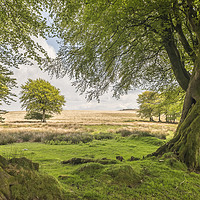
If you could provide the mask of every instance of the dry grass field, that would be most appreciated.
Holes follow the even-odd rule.
[[[48,135],[49,134],[61,134],[86,133],[90,133],[109,132],[114,133],[126,130],[131,131],[140,131],[149,132],[157,136],[161,135],[165,137],[172,137],[173,134],[178,124],[173,124],[153,122],[149,122],[142,119],[137,116],[137,112],[135,110],[123,111],[86,111],[73,110],[69,111],[62,111],[61,115],[56,115],[45,123],[41,123],[40,121],[29,120],[25,120],[24,118],[26,111],[15,111],[7,113],[3,117],[5,118],[4,123],[0,123],[0,135],[15,134],[27,134],[31,133]]]

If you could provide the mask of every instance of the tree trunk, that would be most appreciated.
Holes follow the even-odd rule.
[[[159,122],[161,122],[161,116],[160,112],[158,116],[159,120],[158,118]]]
[[[182,162],[183,162],[191,169],[199,169],[200,167],[200,70],[196,71],[192,77],[187,90],[183,108],[181,119],[177,128],[174,138],[164,145],[162,146],[155,152],[152,155],[156,156],[161,155],[167,152],[174,152]]]
[[[45,109],[43,109],[42,118],[42,122],[46,122],[45,113]]]

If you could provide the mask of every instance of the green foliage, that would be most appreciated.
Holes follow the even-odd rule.
[[[65,103],[64,96],[60,95],[60,91],[49,83],[49,82],[42,79],[38,79],[34,80],[29,79],[26,83],[26,84],[21,86],[22,91],[21,92],[20,100],[22,104],[22,108],[26,108],[27,112],[28,110],[28,115],[31,115],[31,113],[39,112],[42,116],[42,120],[44,123],[46,119],[45,116],[46,112],[50,114],[55,113],[59,113],[62,111],[62,107]]]
[[[42,122],[43,116],[41,113],[35,112],[28,112],[25,116],[24,118],[27,119],[32,119],[41,120]],[[50,118],[54,116],[50,115],[45,114],[45,119],[49,119]]]
[[[190,38],[185,23],[185,13],[180,11],[184,5],[180,4],[180,9],[175,9],[177,1],[159,1],[161,0],[151,1],[147,0],[143,1],[134,0],[118,1],[107,1],[101,0],[84,2],[79,0],[70,2],[64,1],[55,3],[52,8],[52,14],[55,18],[55,26],[58,31],[58,35],[63,42],[58,54],[58,59],[48,67],[49,71],[63,77],[67,73],[71,78],[75,78],[74,84],[82,92],[86,92],[89,99],[93,97],[97,98],[108,89],[110,84],[113,87],[114,95],[118,97],[134,87],[157,89],[173,87],[177,85],[171,67],[169,56],[166,50],[166,40],[170,41],[170,37],[176,41],[177,47],[184,59],[189,59],[185,54],[182,44],[177,36],[179,34],[174,28],[178,20],[183,21],[183,29],[185,36],[190,42],[195,38]],[[188,60],[186,67],[190,69],[191,65]]]
[[[0,64],[0,104],[1,106],[2,102],[9,104],[12,99],[13,101],[13,98],[11,97],[17,96],[11,92],[11,89],[15,87],[16,87],[17,83],[16,84],[16,79],[11,77],[13,74],[10,70],[7,69]]]
[[[138,110],[139,116],[146,118],[149,118],[150,121],[153,121],[153,112],[156,106],[156,101],[158,98],[158,94],[156,92],[147,91],[143,92],[144,93],[138,95],[137,103],[141,106],[139,106],[139,112]]]
[[[161,115],[164,114],[165,116],[166,122],[175,122],[175,120],[179,117],[180,117],[184,99],[185,95],[184,91],[179,87],[178,87],[171,90],[165,91],[161,93],[146,91],[139,95],[137,101],[139,105],[139,110],[138,112],[141,117],[150,119],[150,121],[153,121],[153,116],[158,117],[159,117],[159,121],[161,121]]]
[[[46,51],[34,40],[39,36],[45,38],[45,32],[47,28],[46,22],[42,15],[43,10],[48,7],[48,1],[44,0],[45,1],[30,0],[32,1],[22,0],[16,1],[0,1],[0,28],[1,26],[0,35],[0,48],[1,46],[0,55],[0,63],[4,66],[10,67],[12,66],[16,67],[20,64],[25,63],[30,63],[30,59],[35,60],[39,63],[43,62],[42,61],[42,56],[48,57]]]

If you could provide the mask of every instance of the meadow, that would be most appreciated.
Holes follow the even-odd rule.
[[[31,160],[40,164],[40,173],[44,174],[48,174],[54,177],[65,191],[65,199],[89,199],[93,200],[116,199],[128,200],[139,199],[198,199],[200,195],[199,173],[188,171],[186,166],[177,160],[176,156],[171,153],[166,154],[161,157],[148,157],[147,155],[153,152],[172,137],[176,129],[177,124],[150,122],[144,120],[137,117],[136,111],[132,110],[130,111],[63,111],[61,115],[57,115],[45,123],[24,120],[25,112],[12,112],[8,113],[4,116],[5,122],[0,124],[0,154],[8,159],[15,157],[26,157]]]

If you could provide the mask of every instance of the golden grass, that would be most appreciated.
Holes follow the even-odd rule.
[[[0,133],[17,133],[24,132],[28,133],[30,132],[53,133],[62,133],[60,134],[83,132],[97,132],[102,131],[102,127],[107,126],[103,130],[109,132],[115,132],[121,129],[126,129],[132,131],[136,130],[150,132],[156,135],[162,134],[167,136],[172,134],[175,130],[178,124],[173,124],[153,122],[143,121],[137,116],[137,112],[135,110],[127,111],[85,111],[73,110],[71,111],[62,111],[61,115],[56,115],[45,123],[38,122],[33,120],[25,120],[24,117],[26,113],[25,111],[16,111],[10,112],[4,115],[5,120],[4,123],[0,123]]]

